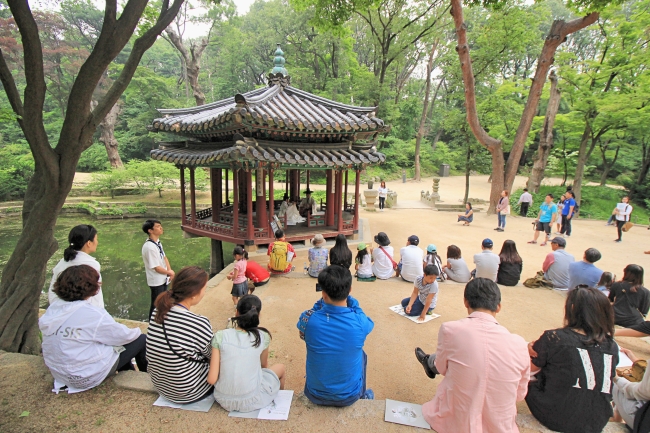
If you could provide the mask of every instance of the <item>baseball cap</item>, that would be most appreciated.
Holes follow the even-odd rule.
[[[564,238],[557,236],[551,240],[551,243],[554,243],[558,245],[558,246],[565,247],[566,245],[566,241]]]
[[[412,235],[408,237],[408,242],[412,245],[416,245],[416,247],[419,243],[419,239],[418,236],[414,235]]]
[[[437,248],[435,244],[429,244],[427,247],[427,251],[428,253],[437,252]]]
[[[492,248],[493,246],[493,242],[491,239],[487,238],[482,241],[482,246],[486,248]]]
[[[362,251],[360,250],[365,250],[366,248],[366,244],[364,243],[359,243],[357,246],[357,250]]]

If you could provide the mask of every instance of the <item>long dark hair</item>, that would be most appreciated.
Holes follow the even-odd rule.
[[[76,257],[78,251],[82,249],[85,244],[89,241],[93,241],[98,231],[91,225],[82,224],[84,225],[78,225],[71,229],[68,236],[68,246],[64,251],[64,260],[68,262]]]
[[[194,266],[190,266],[182,269],[176,274],[171,282],[170,288],[158,296],[154,304],[156,308],[154,320],[157,323],[162,324],[170,310],[175,304],[180,303],[189,298],[199,293],[208,282],[208,273],[201,268]]]
[[[522,263],[522,259],[518,253],[515,242],[512,240],[506,240],[503,244],[502,248],[499,255],[501,263],[505,263],[520,264]]]
[[[603,296],[598,289],[592,288],[585,288],[579,287],[569,291],[565,305],[565,312],[564,327],[578,329],[584,331],[588,339],[586,343],[595,345],[604,342],[608,339],[611,339],[614,334],[614,311],[612,306],[607,297]]]
[[[624,268],[624,272],[623,277],[621,281],[630,283],[633,286],[629,289],[633,292],[636,292],[638,287],[643,286],[644,270],[641,266],[634,264],[629,264]]]
[[[241,329],[254,336],[254,347],[258,348],[261,343],[261,336],[260,331],[265,331],[271,338],[271,333],[265,328],[259,326],[259,313],[261,312],[262,306],[261,300],[256,295],[245,295],[239,299],[236,309],[239,315],[231,318],[231,321],[237,325]]]
[[[447,260],[452,259],[460,259],[461,257],[461,251],[459,247],[455,245],[449,245],[447,249]]]
[[[363,264],[363,259],[364,261],[365,256],[369,254],[366,247],[363,249],[358,251],[357,255],[356,256],[356,262],[360,263],[358,264]]]
[[[334,247],[330,251],[330,265],[339,265],[348,268],[352,265],[352,253],[349,248],[344,234],[337,235]]]

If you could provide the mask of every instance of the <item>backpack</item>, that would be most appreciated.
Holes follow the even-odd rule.
[[[578,214],[579,212],[580,206],[576,201],[576,204],[574,206],[572,217]]]
[[[288,242],[279,241],[274,242],[270,257],[269,265],[272,270],[280,272],[284,272],[286,270],[288,262],[287,263]]]

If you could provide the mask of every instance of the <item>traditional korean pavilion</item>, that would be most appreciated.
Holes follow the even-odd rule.
[[[157,110],[164,116],[154,120],[149,130],[171,133],[179,137],[179,141],[159,143],[159,148],[151,151],[151,159],[174,163],[180,169],[182,228],[188,234],[244,245],[249,250],[258,245],[268,244],[274,240],[274,230],[278,225],[284,229],[288,241],[308,240],[318,232],[327,238],[342,233],[348,236],[358,233],[360,172],[367,166],[384,162],[386,157],[375,148],[379,134],[389,130],[382,120],[376,117],[376,107],[359,107],[343,104],[308,93],[291,86],[282,51],[278,44],[272,72],[268,75],[268,86],[209,104],[190,108]],[[311,172],[318,170],[326,173],[326,198],[315,214],[308,216],[305,222],[286,226],[282,220],[275,218],[282,200],[274,200],[274,176],[281,170],[285,172],[284,192],[297,202],[309,186]],[[195,169],[209,167],[212,203],[210,208],[197,210],[195,196]],[[348,173],[355,170],[354,198],[348,199]],[[189,213],[186,205],[184,168],[189,168]]]

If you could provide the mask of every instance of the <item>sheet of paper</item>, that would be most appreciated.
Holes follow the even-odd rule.
[[[619,352],[619,361],[616,367],[617,368],[626,368],[630,367],[634,364],[633,363],[629,357],[624,353],[620,351]]]
[[[191,411],[204,412],[208,412],[211,407],[215,401],[213,395],[209,395],[209,396],[202,400],[198,402],[189,404],[179,404],[172,402],[161,396],[154,402],[153,406],[166,407]]]
[[[417,320],[419,316],[409,316],[404,312],[404,308],[399,304],[388,308],[391,309],[390,310],[418,324],[426,323],[439,317],[440,315],[433,313],[430,315],[426,315],[424,321],[421,322]]]
[[[288,418],[294,392],[293,390],[281,390],[271,404],[259,410],[250,412],[241,412],[233,411],[229,412],[229,417],[233,417],[255,419],[278,420],[287,420]]]
[[[422,406],[416,404],[386,399],[385,417],[385,421],[399,424],[431,430],[431,428],[428,423],[424,420],[422,413]]]
[[[246,418],[253,419],[257,419],[259,415],[260,411],[261,410],[255,410],[257,411],[247,412],[241,412],[233,411],[229,412],[228,416],[231,417]]]

